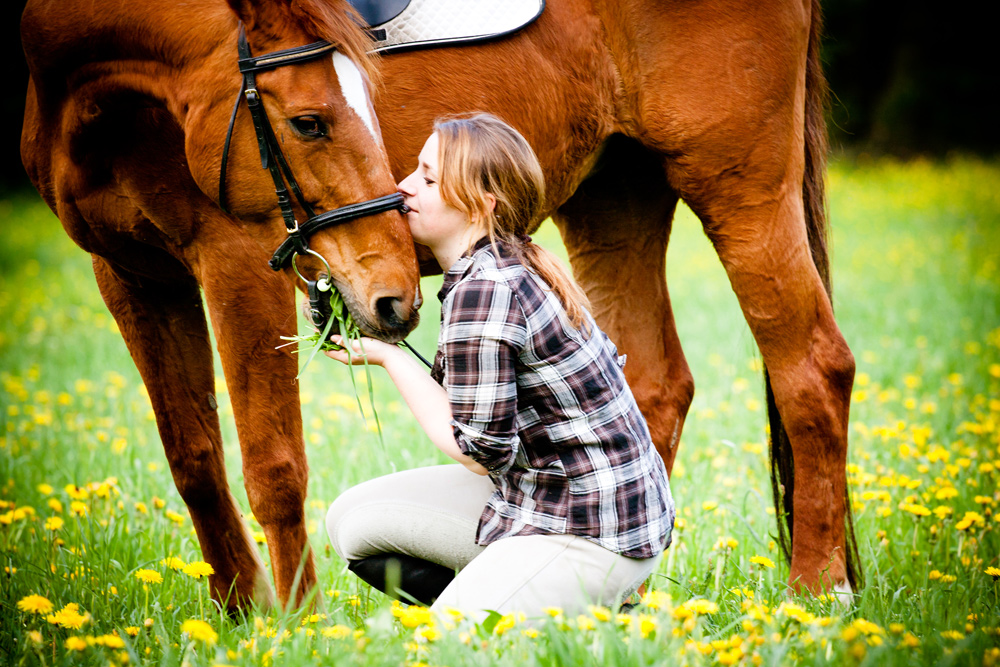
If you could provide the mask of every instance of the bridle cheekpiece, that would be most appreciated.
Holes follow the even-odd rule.
[[[219,207],[228,214],[225,185],[229,149],[234,126],[241,100],[245,97],[256,135],[262,165],[271,175],[288,236],[279,246],[269,261],[269,266],[276,271],[285,268],[297,254],[318,254],[308,248],[308,239],[319,230],[368,216],[394,210],[407,211],[402,194],[396,193],[341,207],[317,214],[305,199],[281,150],[256,86],[255,75],[278,67],[310,61],[325,55],[336,49],[334,44],[324,41],[277,51],[257,57],[252,56],[246,36],[244,25],[240,23],[238,41],[239,69],[243,76],[242,86],[236,98],[226,134],[220,171],[219,192]],[[294,215],[289,187],[308,219],[300,225]]]

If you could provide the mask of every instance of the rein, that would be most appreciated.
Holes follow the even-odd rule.
[[[256,135],[262,166],[271,175],[288,236],[278,247],[268,263],[275,272],[287,267],[297,254],[317,254],[309,248],[308,239],[320,230],[360,218],[393,210],[407,211],[402,194],[396,193],[341,207],[317,214],[305,199],[281,150],[256,86],[255,74],[284,66],[314,60],[335,50],[335,45],[324,41],[277,51],[257,57],[252,55],[246,36],[245,28],[241,21],[239,28],[238,45],[238,65],[243,78],[242,85],[234,104],[224,143],[219,182],[219,207],[228,214],[225,184],[229,151],[233,130],[241,102],[245,97]],[[300,225],[294,214],[289,187],[308,219]]]

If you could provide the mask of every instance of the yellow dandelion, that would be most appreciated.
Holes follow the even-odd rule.
[[[429,608],[418,605],[412,605],[402,610],[398,617],[402,625],[409,628],[415,628],[418,626],[428,624],[433,621],[433,615]]]
[[[170,521],[174,522],[178,526],[183,524],[185,520],[185,516],[172,510],[166,510],[164,514]]]
[[[750,562],[760,565],[767,568],[771,569],[775,568],[774,562],[770,559],[766,557],[762,556],[754,556],[750,558]]]
[[[79,614],[79,605],[75,603],[69,603],[60,610],[53,614],[46,616],[46,621],[52,624],[71,629],[80,629],[90,618],[89,614]]]
[[[190,619],[183,622],[181,626],[181,632],[195,641],[199,641],[207,645],[214,645],[218,639],[218,635],[211,626],[205,621],[194,619]]]
[[[134,507],[139,513],[144,514],[148,514],[148,509],[145,503],[141,502],[134,503]]]
[[[715,614],[718,610],[718,606],[716,603],[703,599],[696,599],[688,602],[692,607],[693,611],[700,615],[708,615]]]
[[[23,612],[38,614],[47,614],[53,610],[53,604],[46,598],[36,594],[32,594],[23,598],[17,603],[17,607]]]
[[[983,571],[988,575],[992,577],[996,582],[1000,577],[1000,568],[990,566]]]
[[[328,628],[324,628],[320,633],[325,637],[333,639],[342,639],[350,637],[352,633],[351,629],[345,625],[337,624]]]
[[[902,505],[901,509],[918,517],[930,516],[931,512],[929,509],[921,505],[915,504],[907,504]]]
[[[134,574],[135,578],[147,584],[151,583],[156,584],[162,583],[163,579],[161,574],[156,571],[148,569],[139,569]]]
[[[94,637],[94,644],[113,649],[121,649],[125,647],[124,641],[117,634],[108,634]]]
[[[590,605],[587,610],[593,615],[596,620],[603,622],[607,622],[611,620],[611,610],[603,606]]]
[[[89,496],[89,491],[85,488],[73,484],[69,484],[64,487],[64,490],[69,497],[73,500],[86,500]]]
[[[654,616],[645,614],[640,614],[639,619],[639,630],[642,638],[647,638],[657,630],[657,621]]]
[[[642,604],[643,604],[652,609],[657,610],[662,609],[669,605],[671,598],[669,594],[663,591],[656,590],[652,591],[647,591],[642,599]]]
[[[160,565],[167,567],[172,570],[181,572],[186,565],[183,560],[175,556],[170,556],[160,560]]]
[[[70,508],[71,512],[79,516],[86,516],[88,509],[86,504],[80,501],[74,501],[70,503]]]
[[[47,530],[53,531],[57,531],[61,529],[64,525],[64,521],[61,517],[53,516],[46,519],[44,526]]]
[[[132,637],[136,637],[140,632],[140,628],[136,626],[129,626],[125,628],[125,633]]]
[[[563,614],[563,609],[560,607],[549,606],[543,608],[543,613],[544,613],[553,618],[555,618]]]
[[[936,492],[935,497],[938,500],[945,500],[956,497],[960,494],[957,489],[953,487],[944,487]]]
[[[53,493],[54,489],[52,486],[46,483],[42,483],[36,487],[39,493],[45,495],[49,495]]]
[[[87,649],[88,645],[84,638],[76,636],[71,636],[65,642],[65,648],[72,651],[83,651]]]
[[[196,579],[199,579],[204,576],[209,576],[215,573],[214,568],[208,563],[201,561],[196,561],[186,565],[182,569],[183,573]]]

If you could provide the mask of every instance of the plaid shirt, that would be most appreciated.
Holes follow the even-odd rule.
[[[625,380],[615,346],[590,318],[591,335],[585,337],[568,323],[559,300],[543,280],[525,268],[498,240],[499,258],[486,237],[449,269],[438,297],[442,303],[441,328],[432,376],[446,389],[452,409],[454,434],[461,450],[488,469],[496,488],[481,517],[476,541],[484,546],[504,537],[535,534],[575,534],[617,553],[638,559],[656,556],[669,544],[675,511],[663,462],[654,449],[647,426]]]

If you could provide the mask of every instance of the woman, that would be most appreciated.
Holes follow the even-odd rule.
[[[421,151],[417,169],[400,183],[414,240],[430,248],[445,274],[439,344],[431,376],[401,348],[365,338],[366,361],[384,367],[432,442],[458,463],[390,474],[349,489],[333,503],[326,520],[333,546],[357,574],[377,588],[436,607],[540,614],[545,607],[561,607],[570,614],[591,604],[612,604],[636,589],[651,573],[670,537],[675,512],[665,470],[622,372],[616,348],[594,323],[581,290],[555,258],[524,235],[541,210],[545,187],[539,162],[522,135],[492,115],[480,114],[440,120]],[[349,364],[347,351],[328,352],[329,357]],[[361,363],[356,346],[352,363]]]

